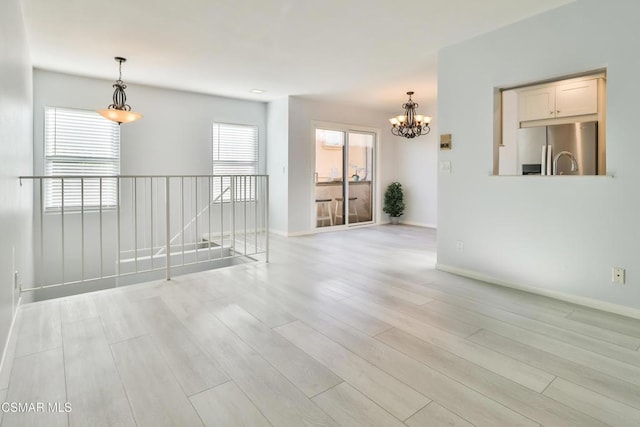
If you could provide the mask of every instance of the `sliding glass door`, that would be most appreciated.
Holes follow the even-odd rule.
[[[343,205],[343,211],[350,213],[342,217],[348,219],[348,224],[357,223],[365,223],[373,221],[373,160],[375,135],[371,133],[356,132],[352,131],[348,133],[347,166],[349,178],[347,182],[348,203]]]
[[[315,216],[317,228],[332,227],[368,223],[373,222],[374,190],[374,176],[375,134],[370,132],[352,131],[323,128],[316,128],[315,133],[316,157],[315,182]]]

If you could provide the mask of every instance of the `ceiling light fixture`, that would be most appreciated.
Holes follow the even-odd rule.
[[[253,89],[249,91],[252,93],[257,94],[262,94],[266,92],[265,90],[257,89]]]
[[[419,105],[413,101],[411,97],[415,92],[410,91],[406,93],[409,95],[409,100],[401,106],[405,110],[404,115],[400,115],[390,119],[389,120],[392,126],[391,131],[393,135],[400,136],[407,138],[413,138],[422,135],[427,135],[430,131],[429,124],[432,118],[427,116],[416,114],[416,109]]]
[[[126,102],[126,95],[125,90],[127,86],[122,80],[122,63],[126,62],[126,58],[120,57],[114,57],[115,61],[119,63],[119,77],[113,86],[115,89],[113,96],[113,104],[109,105],[106,109],[98,110],[101,115],[107,119],[118,123],[119,124],[132,122],[142,118],[141,114],[131,111],[131,107]]]

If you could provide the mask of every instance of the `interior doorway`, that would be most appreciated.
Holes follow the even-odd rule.
[[[349,130],[332,129],[328,127],[316,127],[315,132],[315,219],[316,229],[331,227],[340,227],[371,223],[374,221],[375,152],[376,134],[372,132]]]

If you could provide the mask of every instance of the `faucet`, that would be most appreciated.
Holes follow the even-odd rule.
[[[558,161],[561,157],[566,155],[567,157],[568,155],[571,160],[571,172],[575,172],[578,171],[578,165],[576,157],[570,152],[568,151],[562,151],[556,155],[553,160],[553,175],[557,175],[557,169]]]

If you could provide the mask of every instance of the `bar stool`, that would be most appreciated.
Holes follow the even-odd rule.
[[[349,197],[349,213],[348,213],[350,220],[352,216],[355,216],[355,222],[359,222],[358,214],[356,204],[357,197]],[[343,218],[342,210],[340,207],[341,204],[343,204],[343,198],[336,198],[335,212],[334,214],[335,222],[337,223],[339,218]]]
[[[321,222],[328,220],[331,226],[335,225],[334,224],[333,219],[331,213],[331,199],[316,199],[316,222]]]

